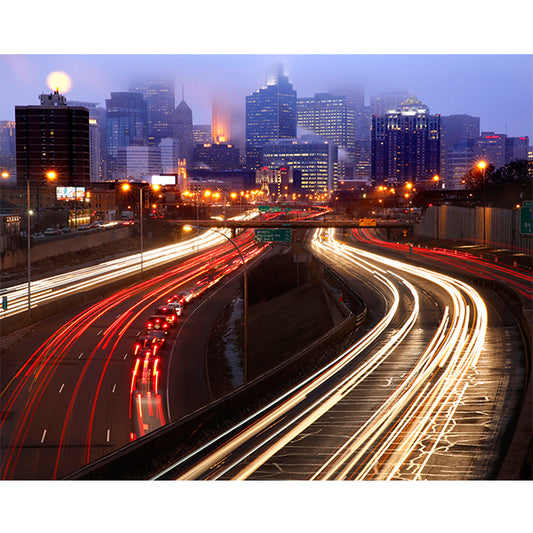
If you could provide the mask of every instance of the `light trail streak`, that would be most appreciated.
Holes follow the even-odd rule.
[[[56,299],[86,291],[92,288],[138,272],[140,268],[140,253],[87,267],[31,282],[32,308],[39,306]],[[144,252],[143,257],[143,269],[148,270],[209,249],[227,241],[219,232],[229,235],[229,231],[222,228],[217,232],[209,230],[186,241]],[[0,311],[0,320],[19,313],[27,311],[27,284],[19,284],[6,289],[3,295],[8,297],[9,303],[9,309]],[[257,213],[252,212],[241,217],[235,217],[234,220],[243,219],[247,220],[256,217]]]
[[[44,342],[27,360],[2,392],[3,397],[10,388],[10,395],[3,404],[1,427],[7,418],[7,414],[24,391],[28,396],[11,438],[10,446],[2,458],[2,470],[4,479],[13,475],[21,450],[38,407],[59,364],[72,351],[76,351],[74,344],[101,317],[107,312],[115,317],[110,326],[105,329],[97,344],[85,359],[80,373],[69,400],[58,447],[54,477],[57,477],[62,450],[74,412],[74,404],[80,392],[84,378],[90,366],[95,364],[102,365],[94,394],[90,403],[87,438],[85,450],[86,461],[89,462],[93,427],[99,394],[107,368],[121,338],[139,315],[164,295],[175,292],[177,288],[206,274],[210,258],[216,253],[222,262],[227,261],[236,253],[224,238],[216,252],[206,252],[179,265],[154,279],[149,279],[130,288],[124,289],[105,299],[91,306],[65,324]],[[133,307],[126,311],[117,315],[114,308],[158,282],[156,289],[151,290],[136,303],[137,311]],[[244,251],[248,251],[248,258],[261,251],[264,247],[257,248],[250,240],[251,232],[244,232],[238,239]],[[150,404],[161,426],[165,421],[159,393]],[[93,361],[97,350],[105,349],[114,338],[115,342],[109,350],[103,363]],[[160,377],[159,368],[155,376],[156,388]],[[239,263],[231,269],[238,269]]]
[[[403,277],[404,273],[434,284],[449,297],[452,305],[445,307],[436,331],[403,380],[377,411],[312,475],[310,479],[364,479],[369,478],[392,479],[414,454],[424,452],[424,457],[412,473],[413,478],[419,479],[452,422],[454,414],[468,385],[468,373],[476,363],[483,346],[487,325],[487,311],[483,300],[469,285],[444,275],[349,247],[333,240],[331,230],[323,238],[321,231],[315,234],[313,245],[323,253],[335,256],[374,273],[374,279],[379,280],[397,298],[385,318],[362,339],[333,362],[253,416],[230,429],[225,434],[238,431],[238,435],[224,443],[222,435],[201,449],[222,441],[216,450],[180,475],[177,479],[193,479],[203,476],[214,480],[230,474],[233,479],[246,479],[328,412],[369,376],[393,353],[415,324],[419,308],[417,290]],[[332,381],[332,387],[310,405],[299,410],[297,408],[309,395],[348,364],[350,360],[372,344],[384,330],[381,325],[390,323],[397,310],[399,296],[392,280],[400,281],[410,290],[413,302],[411,313],[399,331],[340,382]],[[270,433],[252,447],[246,443],[271,426]],[[195,452],[177,462],[175,467],[194,458]],[[431,445],[422,445],[430,437]],[[224,468],[215,468],[219,464],[224,464]],[[171,466],[160,475],[171,471]],[[239,453],[241,445],[246,451]],[[441,428],[436,433],[432,428]]]

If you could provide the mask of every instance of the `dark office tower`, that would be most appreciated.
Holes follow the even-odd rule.
[[[477,138],[480,134],[480,119],[466,114],[455,114],[457,115],[441,116],[441,177],[448,187],[448,183],[453,184],[457,181],[454,177],[457,173],[455,169],[457,157],[452,155],[454,165],[449,164],[449,156],[454,150],[454,146],[460,141]],[[464,143],[459,146],[462,153]]]
[[[147,145],[147,111],[146,102],[141,93],[127,92],[116,92],[111,94],[111,98],[106,100],[106,128],[108,167],[108,176],[113,180],[117,170],[116,166],[119,147],[134,145]]]
[[[46,179],[46,172],[54,170],[57,175],[59,186],[90,186],[90,178],[89,110],[83,107],[67,106],[65,97],[56,92],[48,95],[40,95],[41,106],[15,106],[17,183],[19,187],[25,186],[28,178],[33,187],[42,187]]]
[[[429,108],[415,97],[410,97],[405,101],[401,103],[396,110],[392,110],[381,116],[373,115],[371,132],[372,152],[371,178],[375,184],[429,181],[436,175],[440,174],[440,115],[429,115]]]
[[[179,140],[180,159],[186,159],[186,169],[193,169],[193,163],[194,140],[193,135],[193,120],[192,111],[182,97],[182,100],[175,109],[173,117],[173,132],[172,137]]]
[[[156,145],[163,138],[172,137],[173,127],[173,117],[175,105],[175,99],[174,82],[169,80],[155,80],[130,83],[130,92],[141,93],[146,101],[147,109],[148,136],[151,144]]]
[[[240,168],[239,159],[239,150],[231,145],[224,143],[208,143],[195,145],[194,154],[194,168],[209,168],[213,170],[234,170]]]
[[[530,137],[524,136],[522,137],[507,137],[506,142],[506,159],[505,157],[506,164],[512,161],[523,160],[528,160],[529,138]]]
[[[261,148],[277,139],[290,138],[295,138],[297,134],[297,98],[296,93],[288,79],[283,73],[283,65],[277,64],[274,68],[269,70],[267,78],[267,85],[246,97],[246,165],[249,170],[255,170],[261,166]]]

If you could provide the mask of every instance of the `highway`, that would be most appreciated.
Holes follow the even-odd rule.
[[[161,472],[155,479],[487,479],[492,477],[510,421],[516,413],[524,380],[522,338],[498,297],[488,291],[482,295],[468,284],[436,271],[389,258],[337,240],[333,230],[319,230],[312,241],[312,251],[331,268],[368,304],[368,319],[358,341],[329,364],[256,413]],[[164,424],[177,419],[210,402],[203,367],[203,345],[184,354],[177,336],[189,347],[200,334],[196,319],[216,319],[217,309],[196,298],[187,304],[177,329],[170,332],[160,358],[144,368],[151,378],[137,387],[132,373],[137,363],[131,349],[154,308],[179,291],[192,289],[196,296],[239,269],[241,259],[221,235],[223,244],[182,262],[163,273],[84,308],[32,325],[31,334],[2,354],[1,413],[2,479],[57,479]],[[248,262],[266,248],[255,244],[249,229],[236,241]],[[375,247],[391,246],[361,228],[353,233]],[[528,296],[528,279],[497,270],[497,276],[509,275]],[[454,268],[472,268],[467,257],[455,257]],[[228,299],[235,289],[220,283],[220,300]],[[453,261],[441,251],[438,260]],[[190,253],[197,247],[188,243]]]
[[[40,280],[31,281],[30,298],[32,308],[44,305],[49,302],[103,285],[140,271],[141,254],[139,253],[58,275],[51,276]],[[148,271],[152,268],[170,263],[227,241],[220,233],[230,236],[230,230],[223,229],[215,231],[202,231],[197,238],[188,240],[157,249],[144,251],[143,256],[143,270]],[[0,320],[27,311],[28,307],[28,283],[24,283],[6,288],[1,294],[8,297],[8,310],[0,310]],[[256,217],[257,213],[251,212],[237,218],[247,219]]]
[[[522,372],[524,352],[519,332],[496,309],[502,302],[492,300],[487,304],[474,288],[450,276],[365,251],[335,240],[333,231],[315,233],[313,251],[333,268],[363,296],[371,312],[367,328],[357,342],[328,365],[261,409],[189,455],[178,459],[153,479],[314,480],[377,480],[490,479],[498,462],[503,436],[519,405],[524,379]]]
[[[167,387],[167,378],[176,331],[171,331],[159,358],[156,387],[146,391],[132,387],[132,375],[135,365],[133,346],[155,308],[165,303],[170,296],[186,290],[192,299],[185,307],[185,316],[199,305],[200,297],[207,289],[241,267],[241,258],[224,237],[219,237],[224,242],[170,268],[160,275],[151,277],[84,308],[62,314],[33,325],[25,337],[2,354],[1,398],[2,412],[0,423],[3,479],[57,479],[171,420],[170,405],[173,400],[168,389],[200,389],[194,380],[183,386],[190,377],[187,373],[172,387]],[[249,230],[235,238],[246,261],[256,257],[266,247],[253,242],[253,233]],[[200,242],[205,245],[206,237],[201,234]],[[186,245],[196,247],[194,238]],[[198,401],[201,406],[208,396]],[[203,368],[201,361],[195,367]]]

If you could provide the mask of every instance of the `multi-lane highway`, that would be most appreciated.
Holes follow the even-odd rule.
[[[318,231],[310,249],[367,303],[368,318],[356,342],[307,379],[187,457],[180,457],[156,478],[187,479],[485,479],[493,477],[518,409],[525,380],[523,339],[500,297],[425,266],[416,266],[336,240],[334,231]],[[1,420],[2,472],[3,479],[52,479],[61,477],[156,428],[208,403],[201,342],[197,351],[180,352],[177,332],[190,344],[199,334],[192,324],[207,309],[199,299],[187,305],[177,328],[172,328],[158,356],[139,357],[131,351],[154,309],[182,290],[198,294],[238,268],[241,260],[228,242],[83,309],[32,325],[30,334],[2,354]],[[249,230],[236,239],[247,262],[261,252]],[[522,291],[531,298],[525,274]],[[510,275],[519,285],[514,289],[521,291],[520,277]],[[461,264],[454,268],[486,268]],[[439,260],[452,261],[442,252]]]
[[[131,384],[136,358],[133,352],[135,340],[146,330],[146,324],[153,311],[175,294],[184,291],[197,302],[200,295],[212,285],[240,267],[241,260],[235,249],[222,237],[223,244],[202,252],[155,277],[150,277],[80,310],[64,313],[31,326],[22,339],[15,343],[2,354],[1,424],[2,479],[56,479],[125,444],[171,419],[172,396],[167,391],[196,388],[209,402],[209,397],[189,375],[181,375],[182,381],[191,380],[186,386],[179,382],[167,388],[167,379],[177,327],[172,329],[158,357],[157,382],[149,391]],[[235,238],[246,262],[265,249],[253,242],[253,233],[249,230]],[[184,314],[190,313],[198,303],[188,302]],[[195,364],[203,369],[203,359]],[[207,237],[200,237],[203,244]]]
[[[487,479],[494,476],[505,435],[516,415],[524,382],[522,340],[515,325],[494,310],[503,303],[496,300],[486,302],[473,287],[450,276],[358,249],[335,240],[332,232],[317,234],[313,242],[314,252],[339,273],[366,300],[370,313],[367,329],[356,343],[325,367],[266,406],[188,456],[180,458],[157,475],[156,479],[378,479]]]

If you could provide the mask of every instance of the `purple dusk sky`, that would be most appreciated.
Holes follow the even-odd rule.
[[[384,55],[355,55],[347,54],[325,55],[201,55],[197,54],[177,55],[148,54],[144,55],[39,55],[5,54],[0,57],[0,120],[14,120],[14,105],[38,105],[38,94],[50,91],[46,83],[47,74],[57,70],[66,72],[71,77],[72,87],[66,95],[68,99],[99,103],[103,107],[111,92],[128,90],[130,79],[168,77],[176,81],[176,105],[181,99],[181,88],[183,83],[186,101],[192,109],[194,124],[211,123],[211,103],[215,97],[226,102],[233,112],[244,118],[245,96],[265,85],[266,68],[275,62],[282,62],[299,98],[345,86],[363,86],[368,104],[370,96],[386,91],[407,90],[430,107],[431,112],[443,115],[463,113],[480,117],[482,130],[517,136],[528,135],[533,141],[533,61],[531,55]]]
[[[362,86],[366,99],[384,91],[405,90],[418,97],[435,115],[466,114],[480,117],[481,130],[517,136],[528,135],[533,143],[533,59],[528,8],[517,10],[452,0],[443,5],[414,0],[410,2],[358,3],[346,0],[315,9],[304,3],[271,0],[261,9],[245,0],[183,2],[126,10],[122,3],[94,0],[88,5],[57,0],[54,4],[33,12],[22,2],[11,2],[2,8],[4,24],[0,36],[0,120],[14,120],[14,105],[38,105],[38,94],[50,91],[45,81],[50,72],[65,71],[73,81],[67,99],[94,102],[104,106],[111,92],[128,90],[130,79],[140,77],[169,77],[175,80],[176,104],[180,102],[182,85],[196,125],[211,123],[211,103],[215,97],[227,103],[243,131],[245,97],[265,84],[266,67],[280,61],[300,98],[346,86]]]

